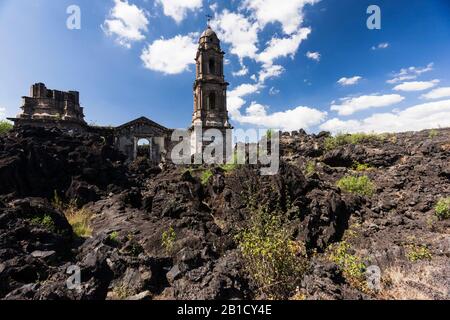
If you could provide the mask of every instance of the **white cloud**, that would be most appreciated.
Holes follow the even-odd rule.
[[[340,100],[342,104],[331,104],[331,111],[337,111],[339,115],[347,116],[359,111],[367,109],[374,108],[386,107],[391,105],[396,104],[404,100],[404,97],[397,94],[391,94],[387,95],[365,95],[357,97],[347,97]]]
[[[441,87],[433,90],[426,94],[424,94],[420,97],[422,98],[431,100],[435,99],[439,99],[443,98],[450,97],[450,87]]]
[[[441,81],[438,80],[434,80],[430,81],[419,81],[405,82],[394,87],[393,90],[398,91],[404,91],[408,92],[417,91],[421,91],[429,89],[433,87]]]
[[[227,96],[227,105],[230,116],[234,119],[240,118],[240,108],[247,102],[243,98],[246,96],[257,93],[260,88],[260,84],[242,84],[232,90],[228,91]]]
[[[248,69],[245,65],[242,65],[240,70],[236,72],[232,72],[232,75],[236,77],[244,76],[248,74],[249,70]]]
[[[271,114],[267,113],[268,107],[253,102],[249,107],[247,107],[244,114],[241,113],[241,108],[246,104],[245,97],[259,92],[262,87],[261,84],[256,84],[243,84],[228,92],[227,98],[228,104],[228,109],[232,120],[244,124],[250,124],[270,128],[278,128],[284,130],[297,130],[301,128],[308,128],[318,124],[324,120],[327,114],[328,113],[311,108],[301,106],[293,109],[280,112],[276,112]]]
[[[241,8],[251,11],[254,18],[258,21],[262,28],[268,24],[277,22],[281,23],[283,30],[286,34],[291,34],[297,31],[303,21],[303,9],[306,4],[314,4],[318,2],[318,0],[286,0],[282,1],[278,0],[245,0],[243,3]]]
[[[269,90],[269,94],[272,95],[276,95],[280,93],[280,90],[275,88],[276,87],[271,87]]]
[[[0,107],[0,119],[3,119],[5,114],[6,110],[5,108]]]
[[[104,32],[109,36],[116,36],[116,42],[127,48],[131,48],[131,43],[141,41],[145,39],[144,32],[148,31],[147,27],[149,23],[146,12],[133,4],[129,4],[127,0],[115,0],[115,5],[111,10],[108,17],[101,26]]]
[[[353,133],[358,132],[375,132],[379,133],[386,132],[395,132],[416,131],[426,129],[442,127],[450,127],[450,99],[413,106],[397,113],[378,113],[362,120],[353,120],[343,121],[337,118],[332,119],[322,124],[320,128],[334,133],[343,132]]]
[[[309,107],[301,106],[285,111],[268,114],[268,107],[253,102],[246,110],[245,114],[240,116],[237,120],[241,123],[248,124],[270,128],[278,128],[285,131],[297,130],[301,128],[307,129],[320,123],[325,119],[327,113]]]
[[[310,60],[320,61],[321,57],[321,54],[318,52],[312,52],[308,51],[306,54],[307,58],[312,59]]]
[[[348,86],[355,85],[363,78],[360,76],[355,76],[353,77],[349,77],[351,78],[344,77],[338,80],[337,83],[343,86]]]
[[[273,37],[267,44],[267,46],[264,51],[260,53],[257,60],[265,64],[272,64],[274,60],[283,57],[294,57],[302,41],[306,39],[311,32],[311,28],[301,28],[298,32],[288,37],[282,38]]]
[[[165,15],[170,17],[174,19],[179,24],[186,16],[189,10],[193,11],[201,9],[202,7],[203,0],[156,0],[156,2],[163,6],[163,10]]]
[[[268,64],[270,65],[264,65],[259,73],[259,83],[264,84],[267,79],[279,77],[285,70],[281,65],[272,65]]]
[[[195,64],[195,54],[198,47],[197,41],[194,34],[184,36],[178,35],[170,39],[160,39],[155,41],[144,49],[141,55],[141,59],[144,63],[144,66],[148,69],[161,72],[165,74],[178,74],[189,70],[189,65]]]
[[[221,14],[217,15],[211,23],[212,28],[215,29],[219,37],[222,41],[231,45],[230,52],[235,55],[241,60],[247,57],[250,58],[255,58],[258,50],[257,46],[258,40],[258,35],[259,27],[257,23],[252,22],[243,15],[238,13],[231,12],[225,9]]]
[[[387,49],[390,45],[389,43],[385,42],[386,43],[381,43],[376,46],[374,46],[373,45],[372,50],[384,49]]]
[[[413,67],[405,68],[401,69],[398,73],[394,73],[393,78],[387,81],[387,83],[392,84],[394,84],[409,80],[413,80],[424,73],[432,71],[434,65],[435,64],[431,63],[424,67],[417,67],[411,66]]]

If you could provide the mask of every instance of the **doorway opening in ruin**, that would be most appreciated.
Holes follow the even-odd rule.
[[[152,151],[151,148],[151,140],[147,138],[141,138],[137,141],[136,148],[137,148],[136,157],[144,157],[149,159],[153,158],[151,156]]]

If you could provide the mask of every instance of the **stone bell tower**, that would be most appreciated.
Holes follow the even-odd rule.
[[[232,129],[229,121],[227,107],[227,88],[229,84],[225,81],[224,74],[224,53],[221,49],[220,42],[216,33],[208,26],[199,38],[199,46],[196,57],[196,79],[193,86],[194,94],[194,110],[192,122],[192,129],[202,127],[203,132],[209,129],[218,129],[223,133],[224,147],[230,143],[226,137],[227,129]],[[199,152],[206,144],[198,142],[198,134],[195,143],[196,147],[194,152]]]

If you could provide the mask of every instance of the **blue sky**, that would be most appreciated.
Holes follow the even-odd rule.
[[[44,82],[51,89],[80,91],[87,121],[103,125],[118,125],[143,115],[171,128],[183,128],[190,124],[193,106],[192,85],[195,76],[193,64],[198,36],[206,27],[205,14],[214,15],[211,24],[222,40],[222,47],[227,54],[226,79],[230,84],[228,98],[231,121],[235,127],[270,127],[291,130],[304,128],[311,132],[323,130],[356,132],[361,131],[401,131],[450,126],[450,2],[446,0],[320,0],[248,0],[236,1],[180,0],[67,0],[0,0],[0,118],[17,115],[22,96],[28,94],[31,83]],[[366,25],[368,5],[377,4],[381,10],[381,30],[369,30]],[[66,8],[77,4],[81,10],[81,30],[68,30]]]

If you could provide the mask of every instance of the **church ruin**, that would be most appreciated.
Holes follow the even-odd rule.
[[[130,161],[134,160],[140,153],[145,152],[150,160],[156,164],[164,161],[169,154],[171,146],[171,136],[173,131],[145,117],[141,117],[117,127],[105,127],[88,125],[84,119],[84,113],[79,100],[79,92],[75,91],[66,92],[48,89],[43,83],[37,83],[31,86],[30,95],[23,97],[22,112],[15,118],[9,118],[16,127],[25,126],[55,127],[72,132],[90,132],[99,134],[104,137],[106,142],[111,144],[121,151],[125,153]],[[196,77],[193,88],[194,100],[194,110],[190,129],[191,135],[191,154],[200,153],[209,144],[215,140],[204,141],[203,134],[206,130],[215,129],[223,138],[224,150],[231,145],[231,139],[227,138],[226,130],[232,128],[229,122],[226,97],[228,84],[225,80],[224,73],[224,53],[221,49],[220,41],[216,33],[209,26],[200,36],[198,49],[196,57]],[[142,140],[145,144],[140,144]]]

